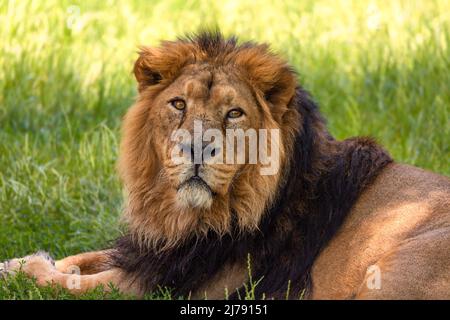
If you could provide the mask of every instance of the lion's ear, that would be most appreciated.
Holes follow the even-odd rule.
[[[155,48],[147,47],[140,47],[139,56],[134,65],[134,72],[138,85],[139,92],[148,87],[161,83],[163,81],[169,81],[174,78],[181,69],[192,56],[185,44],[178,44],[174,42],[166,42],[160,47]]]
[[[160,71],[156,69],[156,68],[152,63],[153,58],[152,56],[152,52],[150,48],[141,48],[141,51],[139,53],[139,57],[136,61],[134,65],[134,74],[136,79],[138,83],[138,90],[141,91],[147,87],[157,84],[162,80],[162,76]]]
[[[271,53],[266,45],[258,45],[245,47],[236,55],[236,62],[241,68],[245,70],[252,84],[262,92],[266,100],[275,105],[287,105],[294,96],[297,83],[295,71],[283,60],[276,55]]]

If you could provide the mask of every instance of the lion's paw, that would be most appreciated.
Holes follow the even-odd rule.
[[[7,275],[13,275],[19,271],[23,271],[27,275],[34,277],[38,280],[38,283],[45,284],[50,274],[55,270],[55,262],[47,252],[39,251],[34,254],[21,258],[12,259],[4,262],[0,264],[0,275],[4,277]]]

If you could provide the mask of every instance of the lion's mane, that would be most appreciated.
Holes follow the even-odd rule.
[[[282,169],[282,178],[278,185],[273,201],[269,202],[256,230],[243,231],[239,224],[236,209],[232,208],[229,232],[220,234],[212,230],[201,236],[192,236],[166,250],[159,250],[153,246],[143,246],[131,232],[118,240],[112,258],[116,265],[135,277],[144,291],[152,291],[158,286],[174,288],[173,294],[187,296],[213,277],[224,265],[246,260],[250,256],[253,279],[260,281],[255,290],[256,297],[284,298],[289,284],[290,298],[298,298],[302,293],[307,294],[311,286],[310,271],[315,259],[340,226],[361,192],[387,164],[392,161],[389,155],[370,138],[354,138],[342,141],[335,140],[328,132],[317,106],[306,91],[297,85],[292,100],[282,102],[295,111],[296,119],[290,122],[293,127],[288,129],[292,137],[286,141],[287,158]],[[237,53],[243,47],[252,47],[256,44],[246,43],[239,46],[234,39],[225,39],[218,33],[205,32],[185,40],[192,46],[213,58],[223,52],[225,48]],[[274,93],[282,88],[270,88]],[[231,297],[235,297],[240,294],[236,292]],[[293,74],[292,70],[284,70]]]

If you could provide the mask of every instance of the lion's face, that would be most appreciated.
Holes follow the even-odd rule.
[[[276,147],[278,165],[282,168],[286,161],[285,157],[298,120],[297,112],[289,109],[288,104],[294,93],[296,82],[293,74],[283,61],[268,52],[265,46],[238,46],[232,42],[217,38],[202,44],[200,40],[165,42],[162,48],[145,48],[135,65],[135,73],[139,86],[139,96],[137,102],[128,112],[125,118],[121,149],[120,170],[129,194],[129,201],[126,214],[131,230],[139,239],[151,244],[163,244],[169,247],[193,235],[203,235],[211,231],[223,234],[231,230],[233,220],[241,230],[256,230],[265,210],[272,200],[279,185],[282,169],[268,175],[261,175],[262,163],[249,161],[255,149],[247,135],[244,141],[244,150],[237,148],[239,143],[230,132],[266,129],[280,131],[281,135],[276,144],[272,144],[268,133],[268,153],[273,153]],[[261,143],[261,137],[257,135],[257,144]],[[237,161],[241,155],[245,161]],[[228,144],[233,139],[236,144]],[[219,133],[223,139],[216,138]]]
[[[215,201],[229,202],[231,184],[238,173],[250,164],[233,162],[228,164],[225,158],[227,150],[226,139],[220,141],[209,141],[199,140],[199,157],[195,164],[195,151],[194,142],[196,125],[198,133],[204,133],[209,129],[215,130],[225,137],[227,130],[241,129],[245,131],[250,128],[257,130],[263,125],[263,116],[257,105],[249,87],[234,74],[232,68],[215,69],[207,65],[191,65],[174,81],[153,100],[148,101],[149,113],[149,123],[152,133],[157,142],[154,147],[161,169],[161,179],[176,195],[176,202],[179,209],[209,210]],[[190,140],[172,139],[177,132],[190,134]],[[177,163],[174,159],[174,153],[178,148],[184,161]]]

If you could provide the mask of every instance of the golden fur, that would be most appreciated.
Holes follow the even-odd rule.
[[[161,245],[161,241],[167,247],[174,246],[194,232],[198,234],[205,234],[212,229],[218,233],[223,234],[229,231],[231,219],[231,208],[237,212],[239,225],[243,232],[256,229],[265,209],[275,193],[280,179],[280,175],[263,176],[259,174],[259,165],[241,167],[243,166],[221,164],[209,166],[215,177],[217,196],[211,208],[206,210],[194,208],[180,208],[177,204],[177,193],[173,188],[171,178],[178,179],[179,168],[172,165],[168,156],[171,144],[167,141],[174,127],[167,123],[161,123],[158,119],[160,115],[156,108],[161,104],[161,91],[177,94],[184,92],[186,96],[195,100],[199,95],[202,100],[209,80],[219,84],[206,105],[200,104],[205,109],[222,104],[229,104],[238,101],[253,108],[252,113],[259,113],[249,120],[248,127],[269,129],[273,128],[282,129],[281,164],[285,161],[285,145],[289,146],[298,126],[297,120],[286,106],[293,95],[297,81],[286,63],[277,56],[269,53],[265,45],[243,48],[238,51],[226,48],[212,60],[206,53],[197,46],[187,42],[164,42],[160,48],[142,48],[134,69],[140,90],[140,95],[136,103],[128,112],[124,121],[119,170],[129,195],[128,205],[125,216],[132,234],[147,245]],[[264,98],[264,93],[273,86],[275,82],[280,88],[280,94],[273,95],[270,105]],[[157,70],[162,78],[157,85],[148,86],[151,81],[148,70]],[[185,125],[192,126],[193,119],[185,119]],[[219,125],[214,123],[212,127]]]

